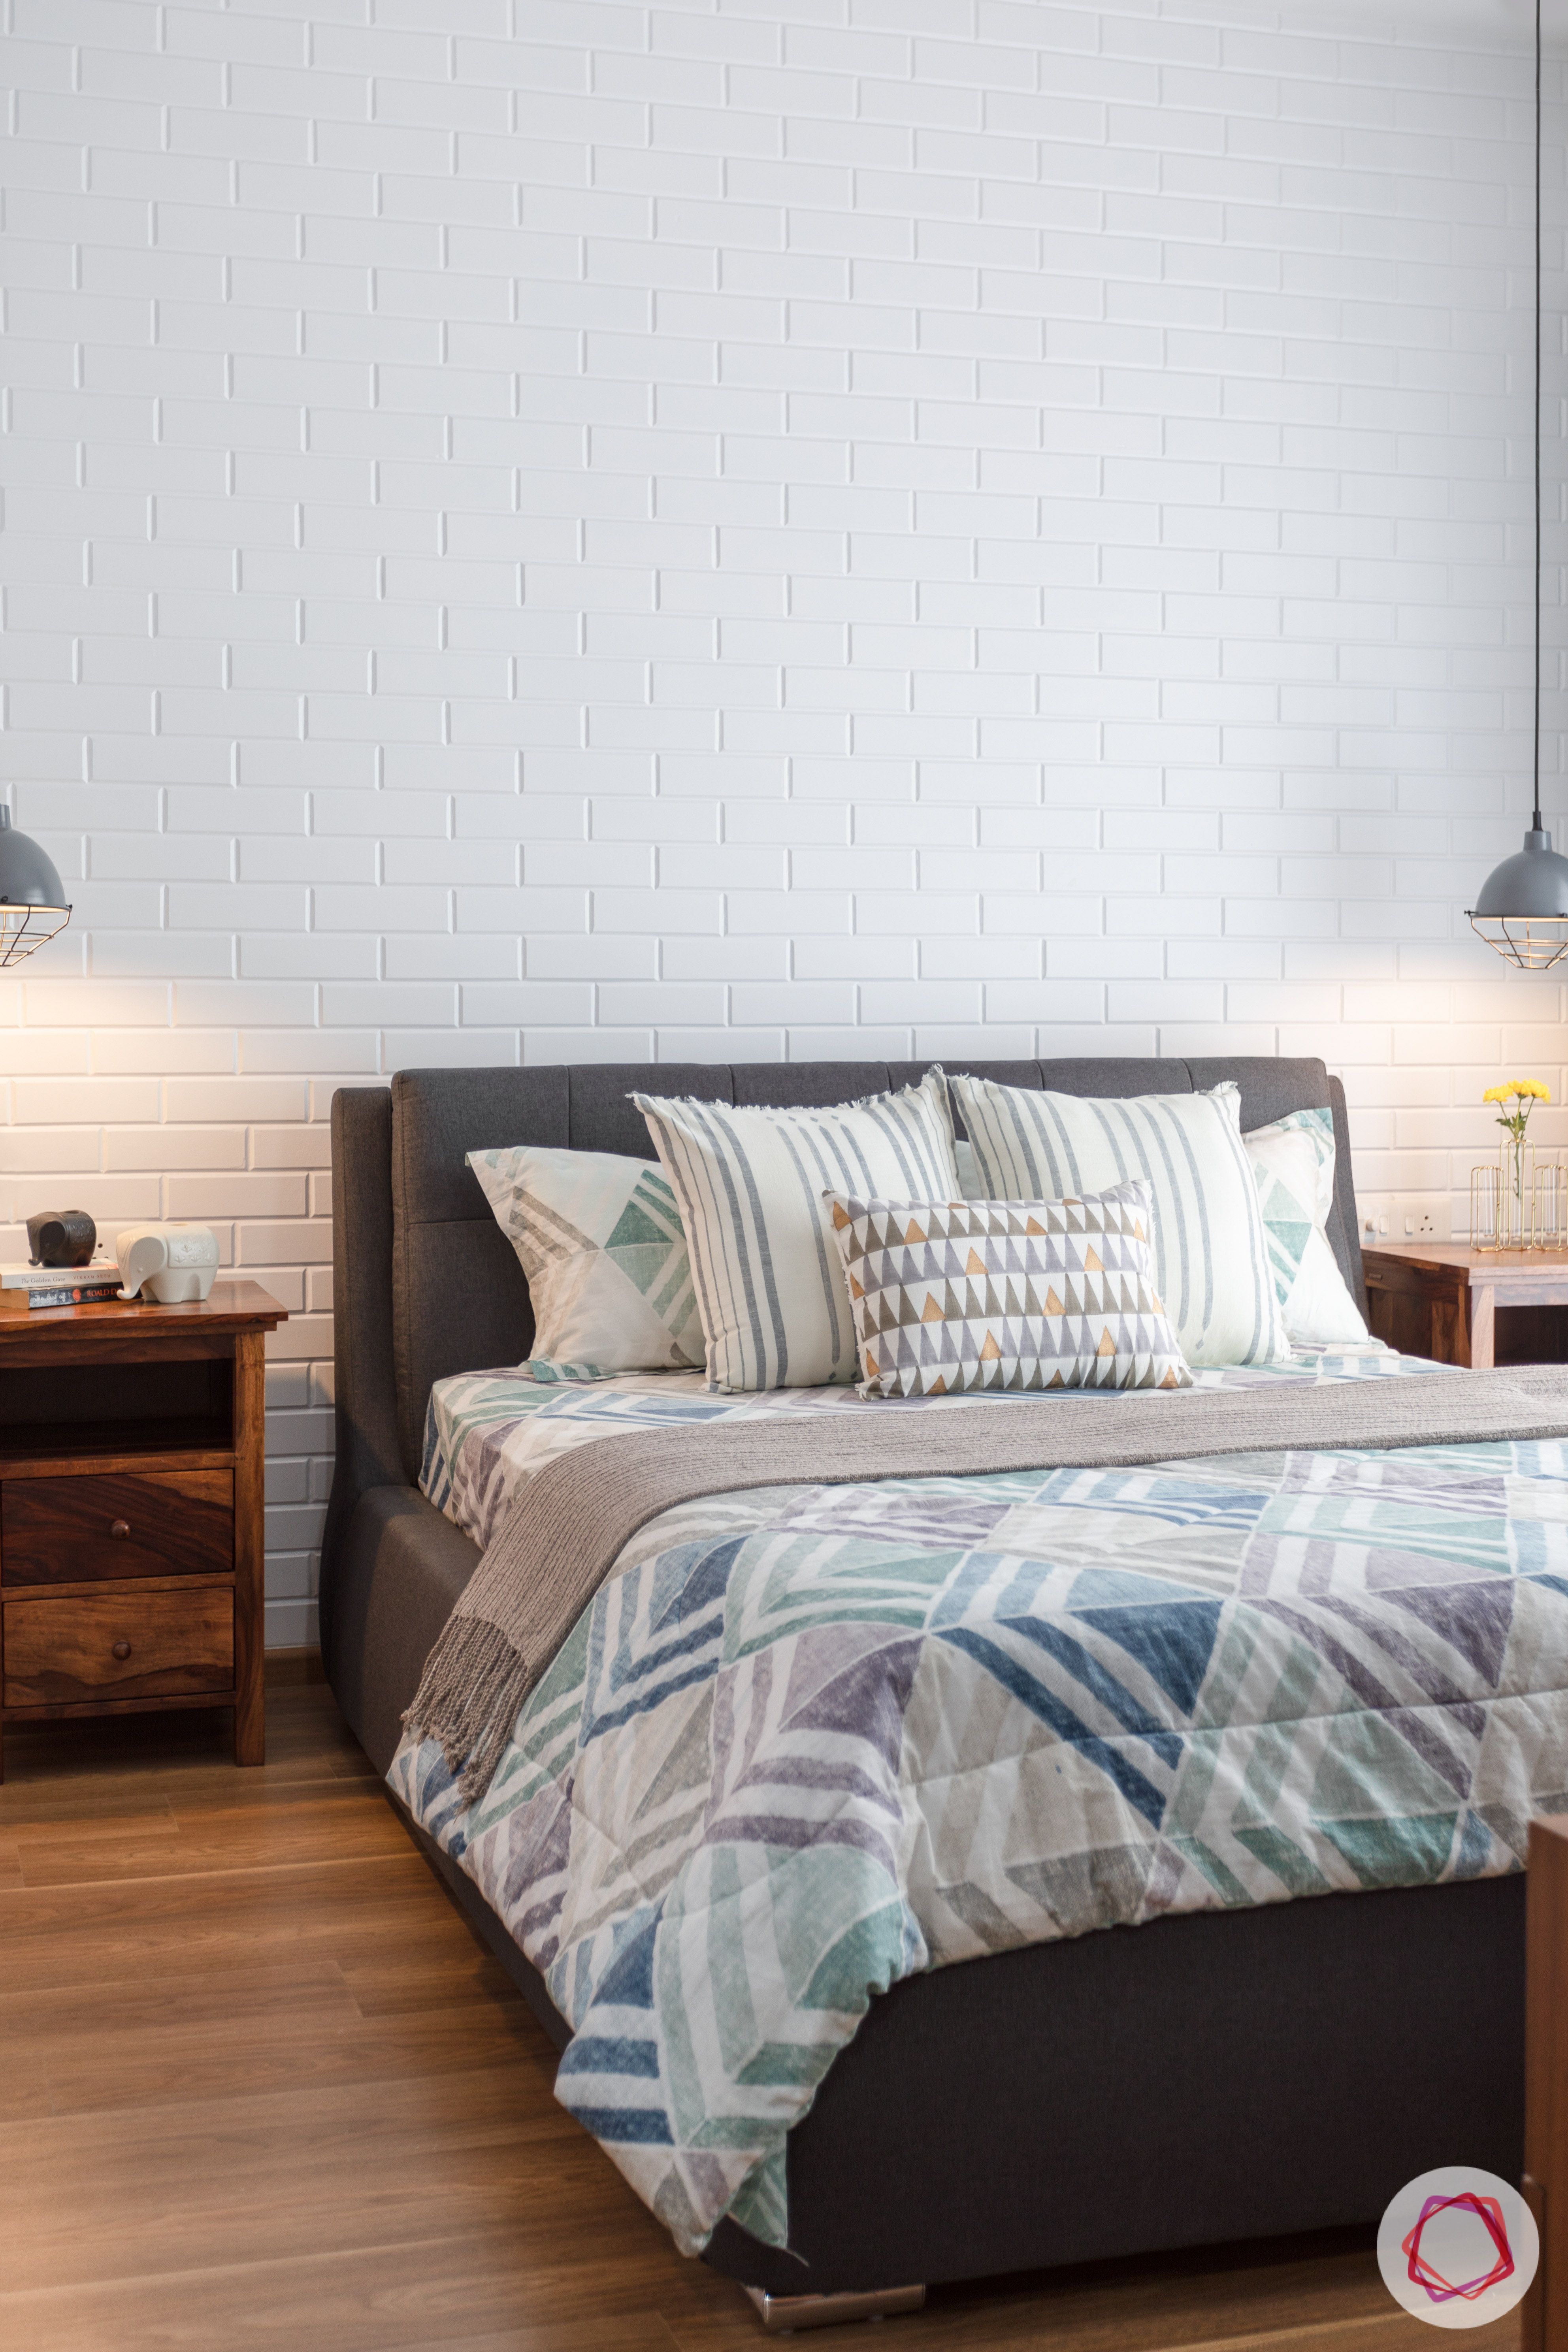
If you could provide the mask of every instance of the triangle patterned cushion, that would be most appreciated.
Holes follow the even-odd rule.
[[[657,1164],[630,1157],[546,1148],[510,1147],[468,1153],[467,1159],[528,1278],[535,1319],[534,1352],[525,1367],[538,1379],[596,1379],[628,1370],[696,1368],[703,1364],[704,1344],[685,1232],[668,1181]]]
[[[1191,1375],[1152,1278],[1150,1190],[1134,1181],[1096,1196],[1053,1201],[964,1201],[916,1204],[827,1195],[854,1313],[862,1376],[858,1392],[868,1398],[945,1394],[978,1390],[1178,1388],[1191,1385]]]
[[[1277,1296],[1289,1339],[1295,1343],[1325,1345],[1366,1341],[1368,1329],[1343,1278],[1326,1230],[1334,1198],[1336,1148],[1331,1110],[1310,1108],[1245,1134],[1242,1139],[1256,1179]]]

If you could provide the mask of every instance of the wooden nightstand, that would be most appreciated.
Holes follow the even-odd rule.
[[[122,1300],[0,1317],[0,1738],[9,1722],[232,1705],[236,1763],[263,1762],[264,1339],[287,1312],[254,1282],[221,1282],[205,1302],[166,1306]]]
[[[1398,1349],[1448,1363],[1485,1370],[1496,1362],[1568,1361],[1568,1251],[1479,1252],[1463,1244],[1409,1244],[1363,1250],[1372,1333]]]

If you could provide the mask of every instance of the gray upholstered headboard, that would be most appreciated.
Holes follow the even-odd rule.
[[[628,1097],[634,1087],[743,1104],[829,1104],[917,1081],[930,1064],[873,1061],[732,1065],[583,1066],[403,1072],[384,1089],[342,1089],[334,1100],[334,1293],[339,1446],[331,1524],[366,1486],[417,1479],[428,1391],[437,1378],[520,1360],[531,1346],[532,1317],[522,1271],[464,1159],[468,1150],[527,1142],[653,1157],[646,1124]],[[1353,1296],[1365,1305],[1342,1089],[1317,1059],[970,1061],[961,1066],[1009,1085],[1110,1097],[1203,1090],[1230,1078],[1239,1083],[1244,1131],[1300,1108],[1332,1107],[1340,1149],[1331,1240]]]

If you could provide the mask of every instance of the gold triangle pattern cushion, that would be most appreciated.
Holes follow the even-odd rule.
[[[1180,1345],[1152,1279],[1150,1187],[1135,1180],[1094,1196],[1046,1202],[964,1200],[922,1203],[859,1201],[837,1192],[826,1195],[849,1292],[860,1360],[859,1394],[870,1398],[950,1394],[982,1390],[1181,1388],[1193,1384]]]

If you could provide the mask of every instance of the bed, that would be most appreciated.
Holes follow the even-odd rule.
[[[900,1976],[832,2059],[774,2165],[773,2214],[754,2200],[706,2236],[705,2260],[772,2297],[855,2293],[1373,2220],[1395,2187],[1453,2152],[1507,2177],[1519,2173],[1522,2127],[1523,1885],[1499,1850],[1445,1885],[1378,1886],[1375,1871],[1325,1882],[1363,1888],[1192,1911],[1026,1943]],[[522,1273],[464,1161],[465,1151],[528,1141],[650,1157],[646,1127],[626,1097],[644,1071],[596,1067],[401,1074],[390,1090],[342,1090],[333,1111],[338,1457],[322,1564],[321,1634],[329,1675],[350,1723],[381,1769],[392,1767],[420,1671],[521,1473],[542,1446],[582,1442],[584,1415],[605,1428],[710,1412],[690,1380],[616,1382],[595,1396],[521,1397],[504,1371],[527,1354],[531,1323]],[[1341,1151],[1331,1241],[1352,1293],[1363,1296],[1342,1097],[1315,1061],[1238,1060],[980,1065],[1005,1084],[1099,1096],[1186,1092],[1236,1080],[1247,1129],[1299,1109],[1331,1107]],[[830,1103],[915,1080],[924,1066],[808,1064],[660,1068],[664,1087],[740,1103]],[[565,2016],[405,1774],[401,1786],[410,1829],[561,2047],[572,2040]],[[1404,1369],[1394,1361],[1293,1367],[1308,1381]],[[1539,1533],[1552,1518],[1545,1485],[1520,1510]],[[853,1409],[796,1391],[785,1412]]]

